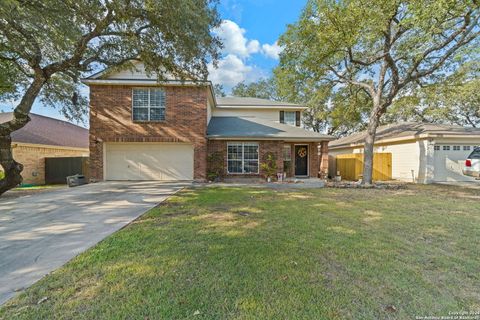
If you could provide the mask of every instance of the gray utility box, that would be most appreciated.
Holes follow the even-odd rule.
[[[82,185],[87,184],[87,180],[85,176],[83,175],[77,175],[79,174],[71,176],[66,177],[66,180],[67,184],[69,187],[73,187]]]

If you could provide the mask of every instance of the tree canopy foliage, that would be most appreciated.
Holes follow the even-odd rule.
[[[453,124],[470,127],[480,127],[480,64],[478,62],[462,66],[457,72],[448,76],[443,80],[438,82],[418,87],[411,94],[400,97],[393,103],[392,107],[385,116],[384,122],[413,121]]]
[[[225,97],[226,95],[223,85],[219,84],[215,84],[213,87],[215,95],[215,96],[220,97]]]
[[[77,117],[86,112],[86,99],[79,89],[80,78],[98,68],[131,67],[132,61],[139,60],[143,62],[148,73],[156,73],[161,80],[167,73],[178,78],[207,79],[207,62],[217,60],[220,41],[211,32],[220,22],[216,8],[217,0],[22,0],[3,0],[0,9],[0,100],[15,98],[20,101],[14,110],[14,118],[10,121],[0,124],[0,163],[7,174],[0,182],[0,194],[21,181],[20,174],[22,167],[11,158],[10,134],[22,127],[29,121],[28,115],[34,101],[38,98],[48,105],[57,106],[67,117]]]
[[[239,97],[253,97],[272,100],[279,100],[279,98],[275,78],[267,78],[265,79],[261,79],[256,82],[254,82],[247,84],[245,82],[241,82],[232,88],[232,95]]]
[[[480,12],[477,0],[462,0],[458,1],[444,0],[374,0],[370,1],[354,0],[333,1],[327,0],[309,0],[300,18],[296,23],[289,26],[279,43],[284,49],[281,55],[280,67],[285,76],[290,78],[291,84],[304,82],[329,84],[338,89],[345,87],[355,87],[364,91],[369,98],[370,110],[365,142],[364,183],[372,183],[373,151],[376,131],[381,118],[398,96],[404,96],[415,89],[420,84],[434,83],[452,73],[464,63],[478,58],[478,51],[480,30],[479,26]]]
[[[300,79],[293,76],[280,67],[275,69],[274,74],[274,78],[277,84],[277,96],[286,101],[298,103],[302,104],[308,107],[304,112],[303,122],[306,128],[312,129],[316,132],[322,132],[339,137],[350,134],[365,128],[365,124],[370,108],[368,97],[363,90],[356,88],[344,87],[339,89],[330,83],[319,82],[308,79],[297,80]]]

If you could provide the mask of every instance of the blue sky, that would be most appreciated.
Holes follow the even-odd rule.
[[[285,32],[287,24],[293,23],[297,20],[304,5],[304,1],[272,0],[222,0],[219,8],[221,16],[224,21],[219,29],[214,31],[221,38],[225,39],[223,57],[219,62],[219,69],[210,71],[210,79],[215,83],[223,84],[227,91],[234,85],[241,81],[251,82],[270,75],[272,68],[278,64],[278,54],[281,49],[276,43],[281,34]]]
[[[306,1],[294,0],[220,0],[219,11],[223,22],[219,29],[214,31],[219,36],[225,38],[225,47],[217,70],[210,66],[210,78],[213,82],[223,84],[227,92],[237,83],[241,81],[251,82],[269,76],[272,70],[278,63],[278,53],[282,50],[276,43],[279,37],[286,29],[287,24],[296,22]],[[66,119],[55,109],[44,107],[38,102],[33,105],[32,112],[64,120]],[[13,102],[10,106],[2,106],[3,111],[10,111],[14,106]]]

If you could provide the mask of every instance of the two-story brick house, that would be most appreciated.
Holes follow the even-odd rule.
[[[278,172],[286,172],[288,176],[316,177],[328,171],[328,143],[333,137],[306,130],[300,126],[304,106],[261,99],[228,97],[216,99],[210,82],[177,81],[173,80],[158,82],[155,76],[147,76],[142,65],[138,64],[135,71],[101,72],[82,81],[90,87],[90,154],[91,174],[92,180],[207,180],[207,155],[214,153],[223,155],[226,176],[262,177],[261,164],[268,152],[276,155]]]

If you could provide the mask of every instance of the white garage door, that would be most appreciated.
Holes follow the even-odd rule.
[[[449,144],[436,144],[436,148],[434,152],[434,181],[438,182],[459,181],[471,181],[475,179],[463,175],[462,171],[464,167],[465,161],[473,149],[473,145]]]
[[[162,143],[107,143],[105,152],[106,160],[106,180],[193,180],[193,157],[194,153],[192,145],[188,144]]]

